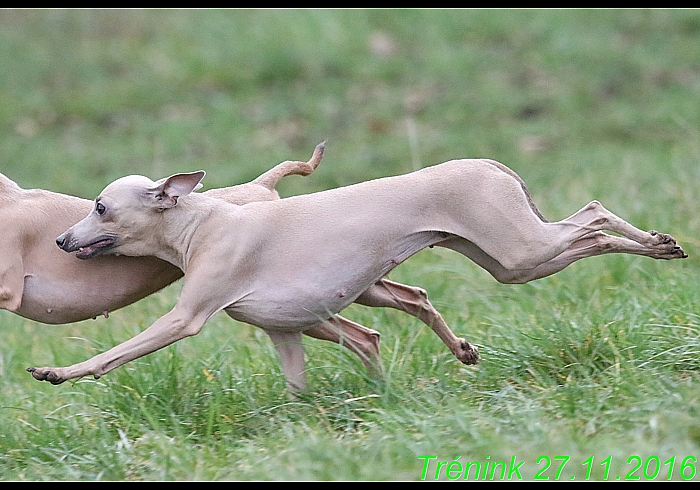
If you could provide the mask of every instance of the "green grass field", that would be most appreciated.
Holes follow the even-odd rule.
[[[323,163],[311,177],[288,177],[278,188],[285,197],[410,171],[454,158],[488,157],[509,165],[525,179],[541,211],[551,220],[563,219],[594,199],[640,228],[671,233],[691,257],[664,263],[643,257],[611,255],[584,260],[551,277],[524,285],[501,285],[467,259],[445,250],[424,250],[392,272],[391,279],[423,287],[454,331],[479,347],[483,360],[478,366],[462,366],[430,330],[413,317],[393,311],[352,306],[343,315],[382,332],[383,378],[370,377],[357,358],[335,345],[306,338],[309,391],[294,401],[287,395],[274,348],[264,332],[217,314],[201,333],[103,376],[55,386],[35,381],[24,369],[31,365],[68,365],[85,359],[133,336],[169,310],[177,300],[178,284],[100,320],[51,327],[0,311],[0,480],[391,480],[478,479],[700,480],[700,282],[700,11],[649,10],[447,10],[178,11],[174,10],[0,10],[0,171],[26,188],[35,187],[92,198],[113,179],[136,172],[156,179],[179,171],[206,170],[205,188],[245,183],[284,159],[307,159],[318,142],[328,142]]]

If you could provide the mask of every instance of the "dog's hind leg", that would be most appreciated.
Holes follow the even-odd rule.
[[[566,219],[555,222],[546,221],[532,201],[522,181],[513,172],[491,173],[485,166],[480,187],[472,187],[469,201],[453,201],[453,206],[436,216],[450,216],[442,230],[467,242],[471,242],[509,271],[528,270],[533,269],[557,257],[572,247],[578,241],[591,233],[606,231],[618,234],[648,249],[647,255],[657,258],[673,259],[685,257],[684,252],[670,236],[653,231],[649,232],[642,231],[606,209],[597,201],[591,202]],[[445,186],[456,192],[455,183],[446,180]],[[459,245],[453,249],[458,250],[464,246]],[[447,208],[437,206],[437,211]]]
[[[430,327],[449,348],[458,359],[465,364],[475,364],[479,362],[478,348],[469,344],[465,339],[457,337],[448,326],[440,314],[428,300],[426,290],[394,282],[384,278],[373,285],[360,295],[355,302],[369,307],[388,307],[400,310],[417,318]]]
[[[504,229],[500,240],[496,243],[485,243],[484,248],[458,236],[453,236],[434,245],[454,250],[466,256],[493,275],[501,283],[524,283],[554,274],[576,261],[588,257],[610,253],[626,253],[667,260],[687,257],[683,250],[670,235],[653,231],[647,232],[640,230],[604,208],[599,202],[593,201],[568,218],[558,222],[545,222],[528,216],[528,233],[513,234],[508,228]],[[610,231],[623,236],[609,235],[603,231]]]
[[[575,241],[561,254],[531,269],[507,269],[473,243],[453,237],[437,245],[454,250],[468,257],[478,265],[486,270],[499,282],[505,284],[522,284],[557,273],[575,262],[584,258],[613,253],[634,254],[659,259],[666,259],[678,257],[680,252],[673,252],[663,248],[646,246],[627,238],[615,236],[600,231],[591,233]]]
[[[597,201],[593,201],[570,217],[552,225],[566,226],[575,237],[571,242],[572,243],[592,232],[601,231],[611,231],[637,243],[646,249],[646,253],[641,253],[651,257],[665,259],[682,258],[686,256],[681,247],[676,245],[676,241],[669,235],[652,230],[648,232],[639,229],[624,220],[606,209]]]

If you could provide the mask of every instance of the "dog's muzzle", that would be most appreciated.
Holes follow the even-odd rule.
[[[80,259],[87,259],[104,254],[115,245],[116,241],[115,237],[107,235],[103,235],[96,238],[85,244],[80,244],[70,233],[66,232],[58,237],[56,240],[58,247],[67,252],[77,252],[76,257]]]

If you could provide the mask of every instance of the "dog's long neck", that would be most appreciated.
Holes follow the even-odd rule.
[[[174,208],[163,210],[162,228],[156,233],[159,237],[158,258],[165,260],[178,267],[185,272],[191,259],[193,250],[192,244],[201,228],[214,209],[214,205],[217,201],[211,198],[197,194],[182,197]]]

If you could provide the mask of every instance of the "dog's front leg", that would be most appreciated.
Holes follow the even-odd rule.
[[[289,332],[285,331],[265,330],[271,339],[279,355],[283,371],[287,381],[287,388],[293,392],[303,391],[306,387],[304,353],[300,331],[293,331]]]
[[[194,316],[176,306],[173,310],[159,319],[144,331],[127,341],[86,361],[67,367],[60,368],[48,367],[37,368],[31,367],[27,369],[35,379],[42,381],[48,381],[54,384],[59,384],[67,380],[81,377],[92,374],[96,379],[114,369],[134,359],[144,356],[169,345],[183,338],[195,335],[200,331],[208,316],[200,315]]]

